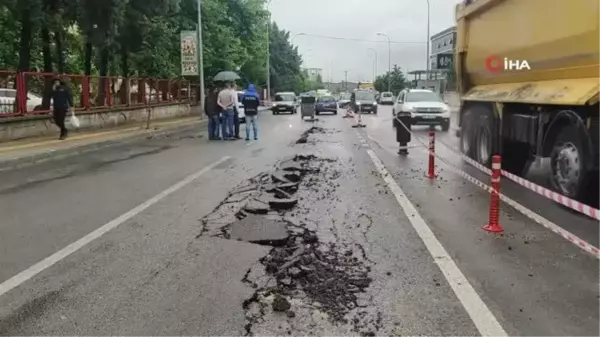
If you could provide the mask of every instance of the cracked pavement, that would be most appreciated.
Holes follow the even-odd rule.
[[[367,129],[357,130],[340,115],[321,115],[316,123],[301,121],[299,115],[276,115],[263,112],[259,121],[260,141],[207,142],[205,130],[182,133],[128,144],[4,173],[0,185],[0,251],[0,284],[80,239],[129,213],[122,223],[26,279],[17,278],[18,286],[0,295],[0,335],[387,335],[480,335],[480,330],[438,265],[440,257],[432,255],[411,223],[414,214],[405,214],[368,155],[356,132],[380,141],[367,141],[458,267],[509,335],[598,335],[598,262],[513,210],[503,207],[504,236],[490,236],[479,229],[487,219],[487,195],[442,169],[440,179],[431,185],[423,176],[425,155],[416,150],[403,160],[389,150],[394,147],[389,108],[383,106],[377,116],[363,116]],[[145,208],[137,208],[157,196],[162,196]]]

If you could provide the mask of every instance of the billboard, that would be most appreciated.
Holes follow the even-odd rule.
[[[436,69],[448,69],[452,66],[453,62],[453,54],[451,53],[441,53],[436,55]]]
[[[180,34],[181,58],[181,68],[182,76],[198,76],[198,54],[197,35],[197,31],[181,31]]]

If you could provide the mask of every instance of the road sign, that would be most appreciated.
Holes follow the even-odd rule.
[[[182,76],[198,76],[198,54],[197,31],[181,31],[180,34],[181,58],[181,62]]]

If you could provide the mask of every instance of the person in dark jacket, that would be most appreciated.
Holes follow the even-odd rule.
[[[204,110],[208,118],[208,126],[209,140],[220,140],[219,132],[220,128],[220,112],[221,108],[217,103],[218,88],[212,88],[214,89],[209,89],[205,99]]]
[[[246,141],[250,141],[250,126],[252,126],[254,136],[254,140],[258,140],[257,134],[257,130],[258,108],[260,104],[260,97],[255,88],[253,84],[249,84],[249,85],[245,92],[241,103],[244,107],[246,123]]]
[[[60,135],[59,139],[66,139],[68,135],[68,131],[65,124],[66,116],[69,111],[73,112],[74,106],[72,93],[70,89],[62,79],[56,78],[53,82],[52,91],[51,95],[53,102],[53,118],[55,123],[60,129]]]

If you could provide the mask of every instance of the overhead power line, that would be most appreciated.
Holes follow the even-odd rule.
[[[350,38],[330,36],[321,35],[317,34],[302,33],[298,33],[294,36],[298,37],[301,36],[306,36],[320,38],[336,40],[340,40],[358,42],[382,43],[388,43],[388,41],[386,40],[368,40],[364,39]],[[390,43],[395,44],[426,44],[426,42],[408,41],[395,41],[391,40]]]

